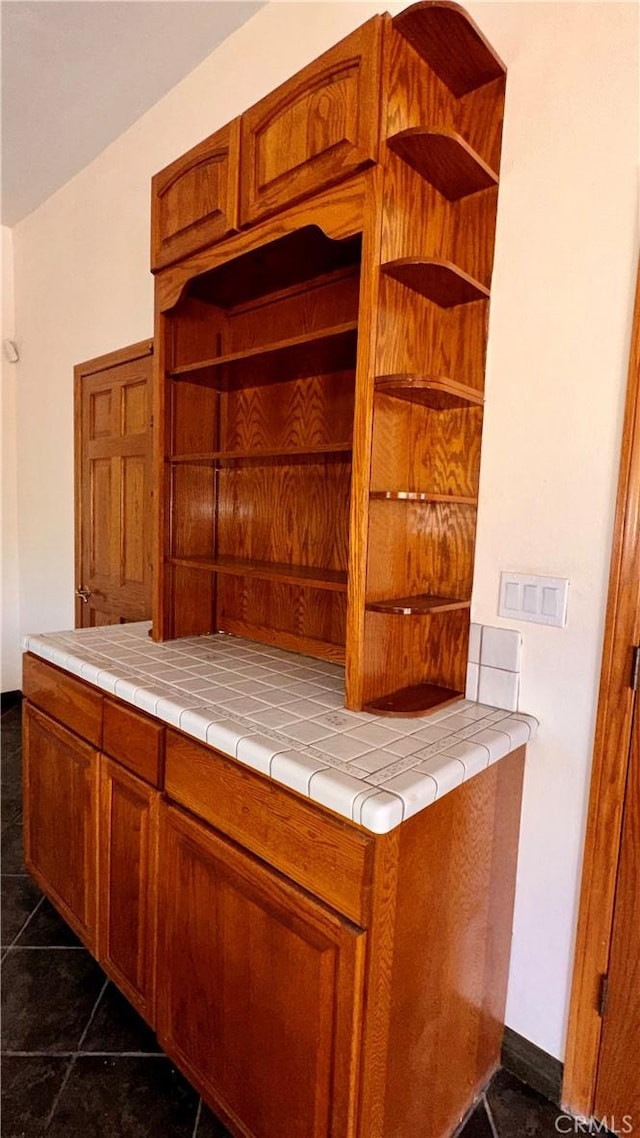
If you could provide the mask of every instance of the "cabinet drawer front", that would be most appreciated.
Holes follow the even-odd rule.
[[[383,18],[375,17],[242,115],[241,224],[247,224],[296,200],[344,178],[376,160],[378,146],[380,56]]]
[[[236,119],[189,151],[152,178],[152,240],[151,269],[158,270],[226,236],[237,228],[238,171],[240,120]]]
[[[26,653],[23,658],[23,694],[26,699],[52,716],[73,731],[98,747],[101,743],[103,696],[90,686],[32,655]]]
[[[120,762],[129,770],[155,787],[162,787],[164,740],[164,727],[155,721],[118,703],[105,698],[104,707],[103,734],[103,751]]]
[[[208,747],[200,745],[169,729],[166,746],[165,791],[170,797],[229,836],[359,924],[366,924],[373,843],[368,837],[283,788]]]

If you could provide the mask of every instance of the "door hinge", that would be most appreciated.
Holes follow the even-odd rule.
[[[609,992],[609,974],[601,974],[600,987],[597,1010],[600,1017],[603,1018],[607,1012]]]
[[[640,645],[634,645],[632,651],[632,662],[631,671],[630,686],[633,691],[637,691],[640,685]]]

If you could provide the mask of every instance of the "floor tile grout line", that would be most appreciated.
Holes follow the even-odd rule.
[[[49,951],[82,951],[87,952],[83,945],[22,945],[14,943],[7,945],[0,946],[5,951]]]
[[[488,1099],[486,1093],[483,1093],[482,1099],[484,1103],[486,1115],[488,1119],[493,1138],[499,1138],[499,1136]]]
[[[76,1053],[81,1053],[82,1045],[88,1033],[90,1027],[93,1021],[100,1003],[109,983],[109,979],[105,977],[104,983],[93,1007],[92,1011],[86,1024],[76,1048]]]
[[[28,926],[35,915],[43,904],[44,900],[44,895],[42,895],[33,909],[20,928],[10,945],[2,946],[10,949],[14,947],[19,938]]]
[[[198,1105],[195,1119],[194,1126],[191,1138],[197,1138],[197,1134],[199,1126],[202,1108],[202,1097],[199,1097]]]
[[[50,1126],[62,1095],[70,1078],[76,1059],[75,1055],[71,1054],[68,1066],[57,1094],[54,1099],[51,1109],[48,1115],[43,1128],[43,1132],[45,1135]]]

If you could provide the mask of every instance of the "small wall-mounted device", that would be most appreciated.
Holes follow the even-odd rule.
[[[4,354],[8,362],[13,363],[17,363],[19,360],[19,351],[15,341],[8,339],[3,339],[3,348]]]

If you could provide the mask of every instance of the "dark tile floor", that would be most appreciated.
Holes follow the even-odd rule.
[[[226,1130],[160,1050],[153,1034],[136,1014],[25,873],[21,851],[22,826],[20,788],[20,710],[12,709],[2,716],[2,1059],[2,1138],[144,1138],[228,1138]],[[558,1110],[503,1070],[498,1074],[461,1131],[459,1138],[556,1138]]]

